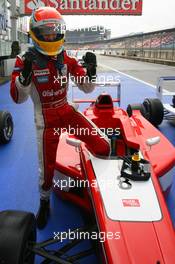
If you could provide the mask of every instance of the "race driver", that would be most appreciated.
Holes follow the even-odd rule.
[[[95,125],[89,121],[67,101],[67,91],[69,83],[69,75],[73,76],[78,88],[86,93],[92,92],[95,87],[94,80],[96,76],[96,55],[88,51],[84,57],[86,69],[79,65],[76,59],[69,57],[64,49],[64,39],[65,35],[63,31],[65,23],[61,15],[55,8],[47,7],[41,7],[33,12],[30,21],[30,28],[29,32],[33,42],[33,46],[24,54],[17,56],[15,67],[12,74],[11,89],[11,96],[16,103],[24,103],[30,95],[34,105],[35,124],[36,124],[39,161],[39,175],[40,205],[36,217],[38,229],[43,229],[46,225],[48,220],[50,208],[50,203],[49,199],[51,191],[54,169],[57,145],[59,141],[59,135],[54,133],[54,129],[69,128],[67,127],[75,128],[79,127],[84,128],[88,128],[88,135],[75,134],[75,136],[86,143],[89,149],[96,155],[109,155],[110,149],[109,141],[104,135],[101,137],[99,129],[95,136],[92,132]]]

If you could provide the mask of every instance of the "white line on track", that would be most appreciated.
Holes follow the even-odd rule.
[[[100,66],[104,67],[116,72],[126,76],[127,77],[131,78],[137,81],[152,87],[152,88],[156,89],[156,86],[150,83],[144,81],[140,79],[136,78],[132,76],[117,70],[115,68],[108,66],[104,64],[98,63]]]

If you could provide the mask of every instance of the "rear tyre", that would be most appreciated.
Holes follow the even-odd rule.
[[[7,264],[34,264],[34,253],[29,250],[30,242],[36,242],[36,223],[34,214],[20,211],[4,211],[0,213],[0,263]]]
[[[12,117],[10,113],[6,111],[0,111],[0,144],[7,144],[11,140],[13,133],[13,122]]]
[[[155,98],[146,98],[143,103],[144,109],[145,107],[146,115],[146,119],[155,126],[157,126],[161,124],[163,120],[164,114],[164,110],[162,102],[159,99]]]

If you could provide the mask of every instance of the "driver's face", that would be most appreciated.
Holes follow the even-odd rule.
[[[56,33],[53,33],[49,34],[44,34],[43,37],[45,41],[54,41],[56,38],[57,34]]]

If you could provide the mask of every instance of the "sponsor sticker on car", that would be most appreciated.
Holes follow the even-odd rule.
[[[140,207],[140,201],[137,199],[122,199],[123,206],[126,207]]]

